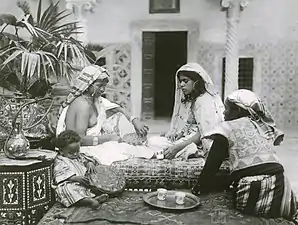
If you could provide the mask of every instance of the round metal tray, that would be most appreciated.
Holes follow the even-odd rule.
[[[175,199],[175,193],[178,191],[169,191],[168,190],[166,199],[163,201],[157,199],[157,192],[155,192],[149,193],[143,196],[143,200],[148,204],[155,207],[164,209],[175,210],[187,210],[192,209],[199,206],[200,204],[200,198],[190,193],[184,192],[186,195],[185,199],[185,203],[182,205],[180,205],[176,204]]]

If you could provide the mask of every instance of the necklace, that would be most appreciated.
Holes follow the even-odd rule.
[[[94,104],[91,96],[83,95],[82,95],[90,104]]]
[[[95,112],[97,116],[98,112],[98,111],[92,99],[93,98],[85,95],[83,95],[83,96],[91,106]]]

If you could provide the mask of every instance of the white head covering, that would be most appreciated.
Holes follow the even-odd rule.
[[[105,69],[99,66],[95,65],[91,65],[84,68],[72,83],[70,92],[66,98],[66,99],[62,104],[62,108],[61,106],[60,112],[67,106],[71,104],[77,97],[81,95],[97,80],[102,80],[109,79],[109,75]]]
[[[179,81],[177,76],[179,72],[184,71],[190,71],[194,72],[200,76],[204,81],[205,83],[205,87],[208,93],[213,96],[217,95],[217,94],[214,89],[214,85],[212,80],[211,79],[211,78],[202,66],[197,63],[187,63],[179,68],[176,73],[176,86],[178,85],[179,88]],[[179,93],[183,95],[182,91],[180,89]],[[177,91],[176,94],[178,94]]]
[[[194,110],[193,111],[197,123],[202,129],[199,131],[204,133],[208,129],[217,123],[223,121],[223,116],[224,106],[220,97],[214,90],[214,85],[210,77],[206,71],[197,63],[187,63],[179,68],[175,76],[176,83],[175,100],[172,118],[171,125],[168,135],[180,132],[184,127],[187,121],[190,111]],[[192,102],[182,103],[181,100],[185,97],[180,87],[179,80],[177,74],[182,71],[190,71],[194,72],[203,79],[205,83],[205,87],[207,92],[201,96],[197,97],[193,104]],[[210,113],[208,118],[201,112],[204,111]],[[200,110],[201,107],[204,110]]]
[[[227,100],[248,111],[251,119],[254,124],[259,131],[260,134],[265,136],[269,139],[273,138],[274,140],[276,139],[284,136],[284,133],[277,129],[273,118],[269,111],[259,97],[253,92],[249,90],[244,89],[240,89],[240,90],[235,91],[227,97]]]

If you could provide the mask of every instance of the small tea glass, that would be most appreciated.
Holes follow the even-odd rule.
[[[176,204],[181,205],[183,205],[185,203],[185,199],[186,195],[184,192],[176,192],[175,195],[175,200]]]
[[[159,188],[158,190],[157,188],[157,199],[161,201],[165,201],[166,199],[167,194],[167,190],[163,188]]]

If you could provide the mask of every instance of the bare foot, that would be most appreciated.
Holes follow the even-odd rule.
[[[108,194],[102,194],[100,195],[95,197],[95,200],[100,204],[108,200],[109,196]]]
[[[78,206],[88,206],[94,209],[98,208],[100,204],[99,203],[96,199],[89,197],[87,197],[80,200],[80,201],[75,204]]]
[[[89,206],[93,209],[97,209],[100,205],[99,203],[96,199],[92,199],[91,205]]]

